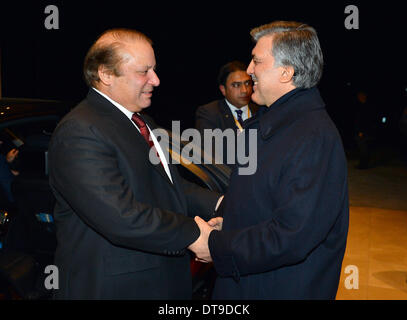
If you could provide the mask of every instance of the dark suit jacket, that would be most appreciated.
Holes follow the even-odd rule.
[[[317,88],[305,90],[294,90],[282,97],[269,108],[262,107],[255,117],[246,122],[245,129],[258,129],[257,172],[252,175],[238,175],[238,170],[233,171],[228,190],[220,208],[224,216],[223,231],[214,231],[210,234],[209,245],[216,270],[219,275],[214,290],[214,298],[227,299],[335,299],[346,245],[348,225],[348,214],[347,164],[340,136],[327,113]]]
[[[224,98],[220,100],[216,100],[208,104],[201,106],[196,110],[195,119],[196,120],[195,127],[197,129],[200,131],[202,138],[204,135],[204,129],[220,129],[223,131],[227,129],[233,129],[236,137],[238,128],[235,122],[234,117]],[[224,139],[223,146],[223,158],[219,160],[224,164],[228,164],[232,168],[234,167],[234,163],[230,163],[227,158],[227,154],[228,148],[227,141],[228,140]],[[250,102],[249,107],[251,114],[251,118],[256,113],[259,107],[255,103]],[[216,153],[213,147],[212,154],[213,155]],[[235,142],[235,151],[236,149],[236,139]],[[211,145],[214,145],[214,139]],[[203,139],[202,144],[203,146]]]
[[[235,123],[233,115],[224,98],[219,100],[216,100],[208,104],[201,106],[197,108],[195,117],[196,123],[195,127],[200,131],[204,129],[214,129],[218,128],[224,130],[230,128],[235,130],[237,127]],[[258,106],[250,101],[249,108],[252,116],[257,112]]]
[[[149,161],[147,144],[137,129],[126,116],[106,99],[91,89],[88,96],[60,122],[53,135],[49,150],[50,172],[50,184],[57,201],[54,214],[57,230],[58,246],[56,252],[55,264],[59,269],[59,288],[54,297],[62,299],[189,299],[192,293],[189,263],[190,258],[184,249],[199,237],[199,230],[192,217],[199,214],[209,218],[212,214],[219,195],[182,180],[173,164],[170,168],[174,184],[171,183],[161,164],[154,165]],[[150,121],[146,121],[153,130],[154,124]]]

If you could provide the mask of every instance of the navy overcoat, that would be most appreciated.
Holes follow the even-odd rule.
[[[219,276],[216,282],[213,299],[334,299],[337,292],[347,236],[349,213],[347,177],[347,164],[340,136],[328,114],[318,90],[315,86],[310,89],[296,89],[283,96],[268,108],[263,107],[254,117],[245,122],[245,138],[248,142],[249,129],[257,129],[257,171],[251,175],[239,175],[238,167],[233,171],[229,187],[221,206],[224,218],[223,231],[212,231],[208,241],[215,268]]]

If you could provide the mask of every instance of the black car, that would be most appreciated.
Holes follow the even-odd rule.
[[[51,294],[44,286],[44,282],[47,275],[44,271],[47,265],[52,265],[56,243],[55,231],[52,214],[55,201],[48,183],[48,169],[47,154],[48,144],[53,131],[59,121],[70,109],[74,105],[58,101],[25,99],[0,99],[0,157],[4,158],[8,151],[14,148],[18,149],[19,153],[16,159],[9,165],[18,175],[14,176],[10,184],[12,199],[8,197],[2,184],[0,188],[0,299],[49,299]],[[227,166],[215,164],[205,164],[203,159],[194,159],[193,163],[184,160],[179,151],[188,141],[180,142],[179,137],[175,137],[168,131],[169,140],[167,144],[172,157],[179,162],[178,168],[182,176],[186,179],[214,191],[224,193],[228,185],[230,170]],[[191,254],[191,269],[193,276],[193,285],[194,299],[209,299],[214,277],[214,270],[211,264],[202,264],[194,261]]]

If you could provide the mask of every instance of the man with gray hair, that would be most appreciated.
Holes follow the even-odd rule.
[[[256,115],[245,123],[245,136],[249,129],[258,129],[257,141],[258,145],[257,171],[252,175],[239,175],[237,170],[232,174],[230,185],[220,209],[223,214],[223,227],[220,222],[217,230],[212,230],[199,218],[195,218],[203,235],[194,251],[200,261],[213,261],[218,275],[214,290],[213,299],[334,299],[337,292],[346,244],[349,216],[346,160],[340,136],[326,111],[324,103],[316,86],[322,76],[323,58],[316,32],[312,27],[296,22],[277,21],[254,29],[251,33],[256,43],[252,53],[252,60],[247,70],[254,82],[253,101],[260,105],[266,105]]]

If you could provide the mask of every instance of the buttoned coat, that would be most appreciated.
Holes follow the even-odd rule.
[[[58,241],[55,263],[59,270],[59,289],[54,291],[57,299],[190,299],[192,294],[190,266],[190,257],[185,248],[198,238],[200,231],[192,217],[199,215],[207,219],[211,217],[219,195],[187,182],[180,177],[175,166],[169,163],[173,184],[169,179],[161,164],[154,165],[149,160],[149,146],[132,122],[116,107],[106,99],[91,89],[87,97],[60,122],[53,135],[49,148],[50,184],[57,201],[54,214]],[[154,130],[154,122],[145,117],[147,124]]]
[[[348,207],[347,164],[340,136],[335,126],[328,115],[318,89],[314,87],[310,89],[295,89],[282,97],[268,108],[262,107],[255,117],[245,123],[246,140],[250,129],[257,129],[257,156],[257,171],[252,175],[238,175],[237,168],[233,171],[229,187],[221,206],[224,218],[223,231],[214,231],[210,234],[209,243],[210,250],[218,276],[213,295],[214,299],[334,299],[338,288],[342,262],[346,245],[349,211]]]

